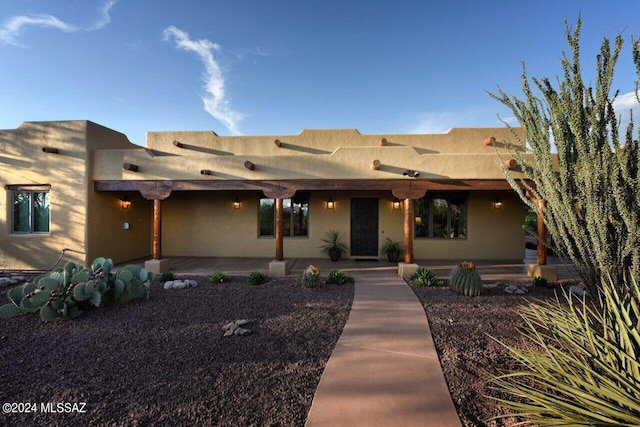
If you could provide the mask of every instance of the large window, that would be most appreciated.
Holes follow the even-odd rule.
[[[36,191],[16,190],[11,192],[11,199],[12,213],[11,217],[12,225],[12,233],[45,233],[49,232],[50,224],[50,198],[49,191]]]
[[[415,201],[415,238],[432,238],[465,239],[467,236],[467,207],[466,196],[444,196],[431,195]]]
[[[291,199],[283,199],[283,236],[308,236],[308,213],[309,209],[308,196],[298,196]],[[275,199],[265,198],[260,198],[259,221],[259,232],[260,236],[275,236]]]

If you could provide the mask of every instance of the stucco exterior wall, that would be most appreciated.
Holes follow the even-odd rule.
[[[404,171],[410,169],[421,171],[421,179],[445,180],[450,179],[503,179],[504,175],[497,152],[506,158],[510,158],[501,142],[488,146],[483,144],[484,137],[494,136],[498,141],[503,139],[516,142],[505,128],[455,129],[446,134],[418,135],[361,135],[355,130],[306,130],[296,136],[282,137],[281,149],[274,144],[276,137],[219,137],[211,132],[150,132],[147,136],[147,149],[127,150],[101,150],[97,155],[93,179],[98,180],[201,180],[205,181],[228,180],[334,179],[363,179],[380,180],[401,178]],[[139,166],[138,172],[123,171],[123,162]],[[255,163],[255,170],[249,170],[243,166],[246,160]],[[375,159],[382,163],[376,171],[371,166]],[[385,146],[378,145],[381,138],[389,139]],[[212,175],[202,176],[200,170],[210,170]],[[173,146],[172,141],[180,141],[184,148]],[[517,169],[514,175],[521,177]]]
[[[505,128],[453,129],[445,134],[421,135],[362,135],[356,130],[304,130],[299,135],[221,137],[212,132],[149,132],[146,149],[131,144],[125,135],[86,120],[58,122],[25,122],[17,129],[0,131],[0,180],[4,193],[0,198],[0,269],[45,269],[51,267],[64,247],[79,252],[68,252],[62,262],[73,260],[87,264],[97,256],[111,257],[116,263],[147,257],[151,253],[153,202],[144,198],[135,186],[105,187],[96,192],[94,184],[151,181],[170,186],[181,181],[194,183],[207,182],[215,185],[196,187],[211,191],[173,191],[162,203],[162,256],[271,257],[275,256],[275,238],[258,236],[258,195],[242,184],[265,181],[330,183],[310,192],[309,231],[307,237],[285,237],[284,257],[322,257],[319,247],[326,230],[337,230],[351,247],[351,199],[356,198],[378,198],[378,247],[388,237],[396,241],[403,241],[403,210],[392,210],[393,193],[382,186],[366,186],[369,182],[389,180],[412,180],[402,175],[409,168],[420,172],[419,180],[452,183],[468,180],[495,182],[505,179],[497,152],[509,159],[501,140],[519,141]],[[525,208],[512,192],[503,192],[504,208],[498,211],[491,206],[496,193],[479,187],[469,190],[467,221],[469,238],[460,240],[415,239],[413,256],[417,259],[435,258],[520,259],[524,253],[524,234],[521,229]],[[41,234],[11,234],[10,185],[51,185],[50,232]],[[218,189],[216,182],[232,181],[236,191]],[[332,180],[342,180],[342,188],[336,191],[316,190],[330,188]],[[123,163],[139,165],[138,173],[124,170]],[[128,209],[123,209],[121,201],[126,195],[132,202]],[[58,148],[59,154],[43,153],[42,147]],[[325,203],[330,196],[335,202],[335,209],[328,210]],[[489,147],[482,142],[491,136],[498,142]],[[232,208],[235,196],[241,201],[241,209]],[[245,167],[246,160],[256,165],[253,171]],[[381,163],[377,170],[371,167],[375,159]],[[352,187],[347,184],[351,179],[360,184]],[[202,175],[201,170],[210,170],[212,175]]]
[[[260,257],[273,257],[275,253],[275,239],[271,237],[259,237],[258,214],[259,200],[255,192],[178,192],[162,202],[163,220],[163,256]],[[492,259],[523,260],[525,251],[525,236],[522,228],[525,216],[525,206],[512,192],[470,192],[467,202],[467,239],[436,239],[416,238],[414,242],[414,255],[416,259]],[[378,197],[378,247],[388,237],[395,241],[403,242],[403,212],[392,208],[393,196],[388,192],[312,192],[309,201],[309,237],[284,237],[284,258],[311,257],[325,257],[320,251],[321,240],[328,229],[338,230],[350,247],[351,211],[351,197]],[[494,209],[493,202],[498,195],[503,201],[503,209]],[[330,196],[335,203],[335,208],[331,210],[326,209],[326,201]],[[233,200],[237,196],[241,203],[240,209],[233,209]]]
[[[18,129],[0,131],[0,183],[3,193],[0,199],[0,269],[48,269],[56,262],[64,248],[79,252],[67,251],[61,262],[76,261],[86,265],[97,256],[113,256],[115,261],[140,257],[149,253],[149,220],[146,220],[145,233],[140,235],[140,239],[146,239],[144,251],[135,244],[125,244],[113,250],[104,238],[121,221],[110,214],[116,199],[112,195],[94,193],[91,178],[92,154],[97,148],[126,149],[136,147],[122,134],[85,120],[54,122],[25,122]],[[26,234],[11,234],[11,192],[7,186],[50,184],[50,233]],[[59,150],[58,154],[43,153],[43,147],[51,147]]]

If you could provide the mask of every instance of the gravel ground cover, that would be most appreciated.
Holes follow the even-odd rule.
[[[76,320],[42,323],[37,315],[26,315],[0,321],[0,403],[16,403],[0,415],[0,425],[127,425],[303,426],[322,372],[347,319],[353,296],[354,285],[326,285],[317,289],[301,289],[298,278],[277,279],[260,286],[248,286],[246,278],[236,277],[222,285],[210,284],[206,277],[191,277],[199,282],[199,287],[166,291],[158,281],[152,283],[150,300],[120,306],[102,307],[87,312]],[[223,337],[223,325],[238,319],[247,319],[250,335]],[[0,305],[8,302],[5,289],[0,290]]]

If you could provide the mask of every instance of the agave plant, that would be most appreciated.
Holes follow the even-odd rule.
[[[603,297],[597,301],[586,301],[566,293],[563,300],[541,302],[525,307],[521,315],[525,323],[522,333],[532,344],[528,349],[508,348],[513,356],[523,366],[520,370],[493,378],[491,382],[501,391],[516,398],[510,399],[491,397],[513,412],[501,417],[518,416],[535,426],[568,425],[640,425],[640,290],[635,280],[621,287],[613,285],[610,280],[602,285]]]

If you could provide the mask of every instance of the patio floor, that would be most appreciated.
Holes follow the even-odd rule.
[[[254,271],[260,271],[267,274],[269,270],[269,263],[273,258],[251,258],[181,257],[168,256],[172,272],[177,275],[200,275],[207,276],[220,271],[233,275],[248,275]],[[334,269],[340,269],[351,275],[356,275],[360,273],[397,273],[397,264],[390,263],[386,260],[362,260],[344,259],[334,263],[327,258],[296,258],[284,256],[293,263],[289,275],[300,275],[304,269],[311,264],[319,268],[322,274]],[[480,273],[485,280],[527,280],[527,265],[536,262],[536,252],[532,250],[526,250],[526,256],[523,260],[510,262],[485,260],[475,262]],[[423,267],[427,267],[435,271],[438,278],[447,278],[454,264],[461,260],[438,260],[418,259],[414,262]],[[548,264],[557,266],[559,280],[566,279],[578,279],[579,277],[571,267],[564,265],[558,258],[549,257]],[[135,264],[143,266],[146,259],[142,259],[122,264]]]

